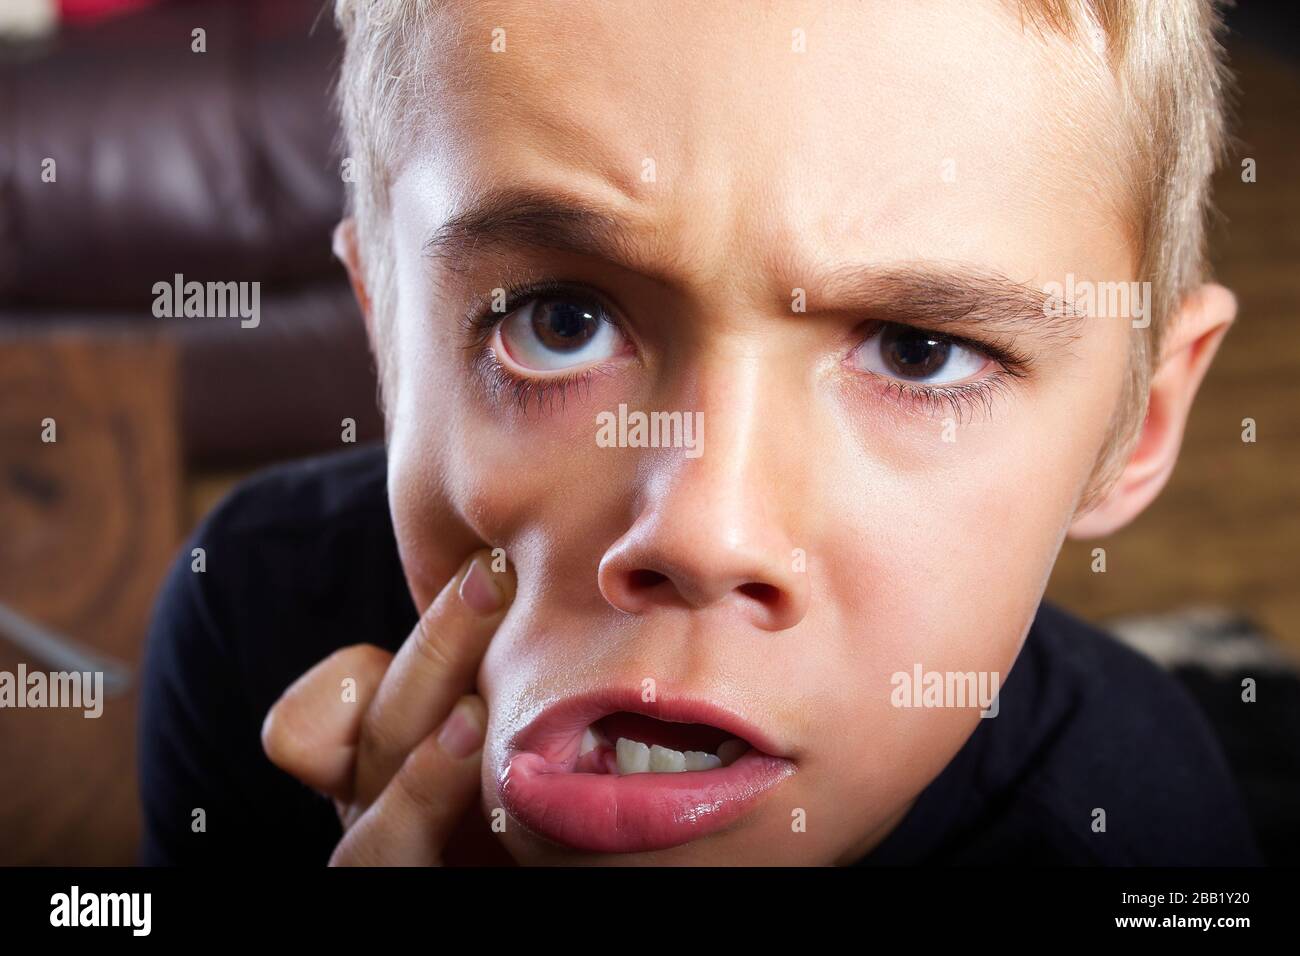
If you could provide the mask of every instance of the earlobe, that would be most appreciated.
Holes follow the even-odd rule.
[[[357,239],[355,221],[353,217],[345,217],[335,227],[332,239],[332,252],[343,264],[347,272],[353,291],[363,315],[367,329],[373,335],[371,302],[366,285],[364,268]]]
[[[1170,322],[1159,362],[1150,382],[1146,412],[1141,430],[1128,461],[1112,487],[1095,506],[1075,519],[1069,530],[1070,538],[1085,539],[1108,535],[1128,524],[1155,499],[1173,472],[1194,397],[1236,313],[1236,298],[1225,288],[1213,283],[1203,285],[1187,296]]]

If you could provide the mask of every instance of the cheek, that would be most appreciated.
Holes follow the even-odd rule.
[[[842,611],[843,633],[879,631],[881,640],[895,639],[890,657],[966,649],[992,648],[994,659],[1015,645],[1036,609],[1078,501],[1098,460],[1115,407],[1124,364],[1112,354],[1120,343],[1099,335],[1081,348],[1072,373],[1052,376],[1049,384],[1014,385],[1016,397],[997,400],[992,413],[964,423],[925,418],[886,429],[846,413],[839,460],[846,463],[839,480],[827,490],[827,512],[838,517],[820,531],[824,554],[819,603]]]
[[[901,432],[885,439],[877,429],[867,449],[859,431],[849,437],[851,471],[843,472],[826,510],[837,517],[820,530],[821,549],[809,562],[815,577],[813,603],[824,615],[817,629],[835,666],[804,677],[807,710],[836,716],[817,733],[823,745],[817,756],[848,790],[878,795],[884,805],[910,796],[947,763],[979,722],[979,708],[901,708],[892,701],[894,675],[921,671],[983,674],[986,688],[999,687],[1006,679],[1031,624],[1077,500],[1103,441],[1112,405],[1095,397],[1110,394],[1102,384],[1063,390],[1049,400],[1023,402],[987,422],[957,427],[954,441],[944,443],[940,423],[923,440]]]
[[[577,533],[584,515],[603,488],[613,481],[608,457],[597,462],[594,415],[571,406],[560,416],[532,406],[505,414],[487,408],[473,378],[457,364],[460,350],[440,350],[408,331],[400,337],[398,386],[389,431],[389,492],[399,546],[413,593],[421,608],[430,601],[467,554],[478,547],[503,547],[519,578],[522,598],[538,564],[554,560],[556,547]]]
[[[479,674],[479,688],[486,696],[494,725],[514,725],[513,713],[524,713],[535,702],[532,687],[565,687],[583,651],[575,624],[551,641],[544,637],[562,619],[581,618],[593,628],[609,610],[595,585],[602,548],[622,532],[624,490],[636,479],[633,456],[613,455],[595,445],[595,409],[602,406],[594,394],[553,414],[533,408],[519,416],[487,408],[461,369],[446,366],[435,378],[437,387],[411,400],[390,441],[390,491],[402,557],[415,594],[427,604],[467,553],[477,548],[503,548],[518,579],[516,599],[490,645]],[[442,557],[445,542],[454,542],[455,563],[448,564]]]

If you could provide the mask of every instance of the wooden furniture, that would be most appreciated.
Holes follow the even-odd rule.
[[[177,451],[175,358],[171,345],[138,332],[92,329],[51,335],[8,330],[0,341],[0,558],[0,603],[35,623],[126,663],[136,675],[154,592],[180,541],[180,463]],[[0,864],[132,864],[139,832],[135,761],[136,684],[125,692],[106,698],[102,716],[88,720],[80,710],[0,710]],[[0,635],[0,669],[14,674],[20,661],[30,670],[58,670]],[[42,441],[47,418],[55,421],[55,442]]]

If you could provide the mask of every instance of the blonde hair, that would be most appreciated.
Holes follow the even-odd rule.
[[[1227,148],[1227,98],[1231,80],[1221,39],[1224,28],[1220,0],[1012,0],[1026,21],[1052,29],[1081,43],[1094,36],[1103,37],[1109,66],[1119,82],[1126,115],[1123,120],[1134,155],[1128,157],[1136,206],[1137,280],[1150,283],[1150,328],[1137,333],[1122,397],[1104,452],[1081,503],[1080,512],[1096,504],[1118,476],[1139,435],[1145,414],[1150,376],[1160,356],[1163,340],[1182,300],[1208,277],[1207,232],[1211,209],[1211,179]]]
[[[1211,177],[1226,147],[1225,92],[1229,81],[1220,37],[1223,27],[1219,0],[1007,0],[1029,25],[1054,31],[1081,43],[1101,36],[1109,66],[1119,82],[1133,156],[1124,157],[1135,172],[1137,280],[1150,283],[1150,329],[1137,334],[1120,409],[1084,508],[1119,471],[1139,433],[1151,371],[1158,358],[1163,333],[1183,298],[1206,278],[1206,239]],[[426,72],[418,68],[419,49],[436,30],[441,41],[460,42],[447,18],[436,22],[433,14],[444,0],[336,0],[336,20],[347,42],[337,87],[346,154],[355,166],[348,198],[366,263],[367,281],[376,315],[385,316],[391,293],[391,240],[385,227],[391,173],[398,157],[436,98]]]

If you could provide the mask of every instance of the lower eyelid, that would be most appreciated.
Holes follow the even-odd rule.
[[[519,378],[544,382],[551,380],[559,380],[595,368],[606,365],[620,358],[625,354],[631,354],[630,345],[620,329],[615,325],[615,329],[628,347],[616,354],[587,365],[555,370],[546,370],[526,369],[512,356],[501,334],[501,323],[497,324],[483,347],[485,351],[490,350],[499,353],[504,353],[514,367],[506,365],[494,356],[495,360],[504,367],[505,371]]]
[[[981,379],[956,385],[926,386],[876,375],[878,388],[892,395],[886,399],[905,408],[904,410],[917,412],[932,417],[938,412],[947,412],[954,416],[959,424],[974,419],[974,415],[980,413],[987,417],[993,414],[995,400],[1005,395],[1012,377],[1002,370]]]
[[[500,406],[505,404],[504,398],[509,397],[512,404],[524,412],[535,406],[539,413],[544,409],[554,412],[557,401],[562,409],[569,396],[589,389],[593,377],[600,369],[592,366],[576,371],[542,378],[519,375],[504,366],[492,348],[488,347],[481,352],[475,364],[475,371],[491,399]]]

